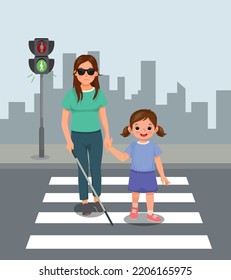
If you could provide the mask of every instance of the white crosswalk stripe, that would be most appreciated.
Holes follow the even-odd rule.
[[[212,249],[209,239],[207,235],[181,235],[173,234],[153,235],[148,233],[141,235],[134,234],[130,235],[123,235],[119,234],[113,235],[103,235],[99,234],[95,235],[93,229],[90,234],[87,230],[85,235],[58,235],[58,231],[51,235],[31,235],[27,244],[26,249],[116,249],[206,249]],[[78,228],[78,224],[83,230],[83,226],[88,224],[93,225],[103,225],[110,224],[105,214],[85,217],[73,211],[74,212],[64,212],[56,211],[50,212],[40,211],[35,221],[36,225],[51,225],[68,226],[68,224],[75,224]],[[100,200],[104,203],[114,204],[118,212],[107,212],[114,224],[112,230],[116,229],[116,225],[120,224],[125,228],[127,223],[128,212],[121,212],[120,207],[120,203],[129,203],[131,206],[131,193],[116,192],[116,186],[122,186],[127,187],[129,179],[128,177],[102,177],[102,185],[107,186],[115,186],[115,192],[111,193],[102,192]],[[182,192],[161,192],[155,193],[155,203],[175,203],[184,205],[190,203],[195,205],[195,200],[193,194],[188,192],[189,183],[187,177],[167,177],[171,183],[171,191],[176,186],[182,186]],[[155,212],[155,214],[162,216],[163,220],[161,224],[175,225],[175,230],[178,225],[202,225],[203,221],[199,212],[194,212],[182,211],[180,212]],[[46,192],[43,201],[43,205],[52,205],[55,207],[70,203],[77,203],[81,204],[78,193],[74,191],[70,193],[64,192],[59,193],[55,192]],[[65,186],[74,186],[78,185],[78,177],[51,177],[49,183],[49,187],[61,186],[65,191]],[[146,202],[146,194],[140,194],[139,202]],[[146,213],[139,211],[139,217],[146,217]],[[160,178],[156,177],[158,185],[162,185]],[[145,219],[142,223],[151,223]]]
[[[27,249],[150,249],[211,249],[211,245],[209,240],[206,235],[142,235],[92,235],[88,236],[84,235],[31,235],[27,245]]]
[[[195,201],[192,193],[155,193],[155,202],[158,203],[194,203]],[[44,203],[74,203],[79,202],[79,197],[78,193],[46,193],[43,200]],[[116,203],[114,202],[125,203],[123,202],[131,203],[131,193],[102,193],[100,197],[101,201],[105,202]],[[140,194],[139,202],[146,202],[146,198],[145,194]],[[89,196],[90,198],[90,193]]]
[[[108,221],[105,215],[101,215],[96,217],[84,217],[73,212],[39,212],[36,221],[37,224],[76,224],[80,223],[93,224],[107,224]],[[199,223],[197,224],[203,223],[200,214],[197,212],[155,212],[155,214],[165,217],[163,223],[169,224],[192,224]],[[123,212],[108,212],[108,213],[114,224],[121,223],[125,223],[124,218],[129,215],[129,213]],[[143,213],[141,212],[139,215]]]
[[[78,177],[51,177],[49,184],[50,185],[78,185]],[[102,177],[102,185],[128,185],[129,177]],[[189,185],[189,183],[187,179],[187,177],[168,177],[168,181],[169,180],[171,185],[181,185],[185,186]],[[158,185],[162,185],[162,183],[159,176],[158,178],[157,176],[157,183]],[[89,177],[89,178],[91,182],[91,177]]]

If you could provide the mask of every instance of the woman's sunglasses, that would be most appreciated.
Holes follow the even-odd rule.
[[[87,74],[91,76],[94,75],[95,71],[93,68],[86,69],[80,68],[78,68],[77,71],[79,75],[84,75],[86,71],[87,73]]]

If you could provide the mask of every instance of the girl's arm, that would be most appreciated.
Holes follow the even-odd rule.
[[[69,130],[68,121],[69,123],[70,112],[69,110],[63,109],[62,112],[62,122],[61,120],[62,130],[64,135],[67,143],[67,146],[66,147],[69,152],[72,153],[73,148],[74,150],[74,145],[71,138]]]
[[[121,161],[125,161],[130,158],[130,155],[127,153],[120,152],[120,151],[111,146],[109,149],[109,150],[117,159]]]
[[[110,137],[108,121],[106,113],[106,107],[104,106],[99,108],[99,117],[104,131],[104,135],[105,139],[104,138],[104,143],[106,150],[108,150],[110,146],[111,140],[110,142]]]
[[[165,176],[163,167],[162,162],[160,156],[158,156],[154,157],[154,158],[156,165],[158,171],[160,175],[162,183],[167,185],[168,186],[170,182],[168,180]]]

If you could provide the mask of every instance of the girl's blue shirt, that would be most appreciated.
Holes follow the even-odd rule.
[[[131,169],[135,171],[144,172],[154,171],[155,169],[154,157],[158,156],[161,154],[161,150],[157,144],[151,141],[147,141],[146,143],[139,143],[139,141],[130,144],[125,151],[125,152],[129,154],[132,162]]]

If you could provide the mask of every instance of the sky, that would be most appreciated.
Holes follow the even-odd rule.
[[[231,6],[231,1],[225,0],[216,1],[212,0],[164,0],[160,1],[154,0],[115,0],[82,1],[76,0],[56,1],[52,0],[48,1],[42,0],[37,2],[25,0],[16,1],[8,0],[1,4],[0,26],[3,32],[0,48],[2,54],[0,71],[1,75],[0,118],[8,118],[8,102],[26,102],[26,111],[34,111],[34,93],[39,93],[39,78],[37,74],[33,84],[27,76],[32,73],[28,65],[28,58],[34,58],[28,47],[28,41],[38,37],[45,37],[55,41],[55,48],[49,57],[55,59],[54,73],[56,76],[54,82],[54,88],[62,88],[62,63],[63,53],[74,53],[78,56],[89,51],[100,51],[101,58],[100,72],[110,76],[111,89],[116,89],[118,77],[124,76],[126,80],[126,98],[130,98],[132,94],[136,94],[140,87],[140,61],[156,61],[157,81],[157,104],[166,104],[168,92],[176,92],[178,82],[186,88],[186,110],[191,111],[191,102],[209,102],[209,128],[214,128],[216,124],[215,117],[216,90],[231,90],[231,36],[230,32],[231,20],[230,14]]]

